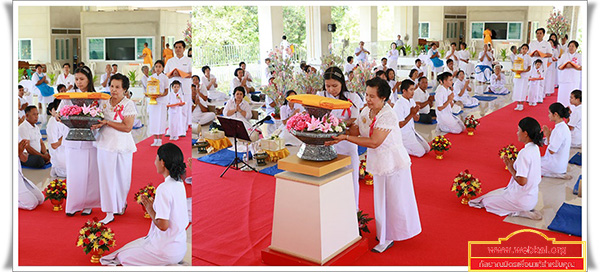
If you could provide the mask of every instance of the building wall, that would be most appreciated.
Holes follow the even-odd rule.
[[[55,6],[50,8],[50,23],[52,28],[80,28],[80,13],[82,10],[82,6]]]
[[[419,22],[429,22],[429,38],[426,39],[429,41],[438,41],[442,40],[443,36],[444,20],[444,6],[419,6]]]
[[[501,49],[508,48],[512,45],[521,45],[527,38],[526,36],[527,28],[529,7],[525,6],[492,6],[486,7],[477,6],[473,7],[467,7],[466,43],[468,47],[473,45],[478,52],[482,50],[483,46],[483,39],[477,40],[472,44],[471,35],[471,22],[484,21],[492,22],[496,21],[500,22],[511,21],[522,22],[522,39],[515,41],[494,41],[493,46],[497,55],[498,55]]]
[[[530,8],[529,6],[528,17],[528,21],[534,22],[538,22],[539,23],[538,28],[540,27],[547,28],[547,20],[550,16],[553,10],[553,6],[531,6]],[[535,39],[535,29],[532,29],[531,33],[529,33],[530,37],[532,37],[532,40]],[[547,33],[545,38],[544,38],[546,41],[549,37],[549,33]]]
[[[49,7],[27,6],[20,6],[18,12],[18,21],[19,25],[18,30],[18,39],[32,39],[32,59],[29,63],[40,63],[45,64],[50,62],[50,11]]]

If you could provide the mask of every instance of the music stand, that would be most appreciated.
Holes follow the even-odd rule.
[[[235,156],[234,160],[230,163],[226,169],[220,176],[221,177],[233,166],[234,169],[239,170],[238,163],[241,163],[256,172],[258,171],[252,167],[238,157],[237,146],[237,138],[251,142],[251,140],[244,125],[242,121],[221,116],[217,116],[222,128],[224,130],[225,136],[234,138],[234,144]]]

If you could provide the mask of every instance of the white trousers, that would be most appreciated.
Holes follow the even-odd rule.
[[[66,146],[66,151],[67,193],[65,213],[73,213],[88,208],[95,208],[100,207],[100,195],[99,178],[97,154],[97,149],[92,146],[92,142],[82,142],[81,148],[73,148]]]
[[[377,236],[381,244],[391,240],[405,240],[413,237],[417,235],[421,232],[421,225],[415,196],[413,186],[411,171],[410,166],[386,176],[373,175],[374,208],[377,232]]]
[[[113,152],[102,149],[98,149],[98,163],[101,204],[102,211],[104,212],[121,213],[127,202],[127,196],[130,189],[132,172],[132,163],[133,153],[121,153]]]
[[[215,120],[216,116],[214,112],[202,112],[200,108],[198,107],[193,111],[192,116],[192,122],[200,125],[204,125],[209,124]]]
[[[488,88],[488,92],[489,91],[496,94],[506,94],[510,91],[504,86],[489,86]]]
[[[419,134],[414,130],[411,129],[411,131],[407,133],[402,133],[403,144],[409,154],[410,155],[418,157],[422,157],[422,156],[430,151],[430,147],[426,140]]]
[[[167,111],[166,104],[162,104],[158,103],[157,105],[148,105],[147,109],[148,113],[148,133],[151,135],[159,135],[164,134],[167,126]]]
[[[101,258],[100,261],[102,265],[118,265],[120,264],[124,266],[161,266],[179,263],[184,258],[186,251],[183,251],[183,254],[179,254],[175,256],[169,256],[165,254],[157,254],[149,250],[146,244],[150,244],[147,237],[143,237],[128,243],[124,246],[116,251],[108,255]]]
[[[358,145],[345,141],[339,143],[334,145],[334,147],[337,153],[343,155],[347,155],[351,157],[351,164],[345,168],[351,169],[353,178],[355,197],[356,207],[358,211],[359,207],[359,193],[360,189],[359,184],[359,171],[360,161],[358,153]]]
[[[436,110],[437,121],[438,121],[437,127],[440,131],[449,133],[458,134],[465,130],[465,125],[458,117],[453,115],[450,111],[445,111],[443,112]]]
[[[31,210],[35,209],[39,205],[41,205],[44,201],[44,196],[42,192],[30,180],[26,179],[19,170],[18,185],[19,192],[18,199],[18,208],[21,209]]]

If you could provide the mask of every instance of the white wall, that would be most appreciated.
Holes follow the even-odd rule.
[[[50,11],[49,7],[29,6],[20,6],[18,12],[18,35],[19,39],[32,39],[32,60],[28,61],[31,63],[40,63],[45,64],[50,62],[50,49]]]
[[[426,39],[429,41],[438,41],[442,40],[443,36],[444,18],[444,6],[419,6],[419,23],[425,22],[429,22],[429,38]]]

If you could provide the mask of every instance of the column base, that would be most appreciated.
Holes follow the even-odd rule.
[[[297,257],[267,248],[262,250],[261,255],[263,263],[273,266],[349,266],[361,256],[369,250],[368,240],[364,237],[359,240],[338,254],[330,260],[323,264],[313,262]]]

